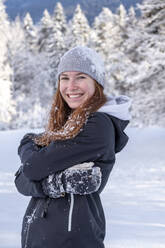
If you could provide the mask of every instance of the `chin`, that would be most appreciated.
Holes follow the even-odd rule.
[[[79,107],[80,105],[84,104],[85,100],[86,99],[81,99],[81,101],[77,101],[73,102],[75,101],[72,102],[67,100],[68,101],[66,101],[68,105],[71,109],[75,109]]]
[[[73,104],[74,105],[70,105],[68,106],[72,109],[75,109],[79,107],[81,105],[77,105]]]
[[[68,105],[71,109],[75,109],[79,107],[81,104],[82,103],[71,103],[73,104],[68,104]]]

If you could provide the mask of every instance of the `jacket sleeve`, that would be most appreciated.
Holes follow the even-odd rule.
[[[24,175],[23,170],[22,172],[23,166],[21,166],[17,172],[15,174],[15,178],[14,182],[17,189],[19,193],[20,193],[26,196],[30,196],[44,198],[47,196],[43,192],[41,183],[36,181],[32,181]]]
[[[23,171],[26,177],[27,177],[31,180],[40,180],[46,177],[51,174],[61,171],[73,166],[73,165],[78,164],[85,162],[92,162],[105,160],[109,160],[109,163],[113,163],[115,159],[115,139],[114,128],[111,120],[102,113],[97,112],[91,115],[83,129],[75,138],[68,140],[52,142],[46,147],[37,150],[35,145],[33,141],[29,139],[29,141],[18,148],[18,153],[21,159],[23,166]]]

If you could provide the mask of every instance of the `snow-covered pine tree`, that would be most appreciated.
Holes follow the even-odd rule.
[[[127,17],[128,19],[127,14],[127,12],[123,4],[120,4],[120,5],[117,10],[118,18],[118,24],[123,27],[125,27],[127,22]]]
[[[26,70],[29,66],[29,59],[30,53],[32,57],[32,55],[29,49],[29,46],[27,46],[27,42],[25,34],[23,27],[23,24],[18,16],[15,20],[11,24],[11,28],[9,44],[10,58],[10,64],[13,70],[13,98],[15,102],[16,112],[15,116],[13,116],[12,121],[12,127],[14,128],[21,127],[21,123],[24,121],[24,117],[26,116],[26,109],[27,101],[31,102],[30,101],[31,98],[29,92],[30,91],[29,86],[31,81],[33,77],[33,71]],[[22,120],[18,116],[22,116]],[[25,110],[25,114],[24,113]]]
[[[24,18],[23,23],[23,28],[25,33],[25,37],[26,45],[28,50],[34,53],[37,51],[37,29],[35,25],[34,27],[33,21],[31,17],[30,13],[27,12]]]
[[[0,67],[1,72],[2,74],[5,66],[5,59],[7,59],[7,44],[10,31],[9,30],[9,24],[8,17],[5,10],[5,6],[3,2],[3,0],[0,0],[0,36],[1,34],[0,39]],[[8,76],[7,74],[7,79],[9,79]]]
[[[11,81],[8,81],[0,78],[0,130],[4,130],[12,127],[11,124],[12,117],[15,113],[14,103],[12,99],[11,91],[12,85]]]
[[[42,53],[33,55],[35,54],[25,50],[22,54],[19,54],[19,58],[17,55],[17,60],[20,66],[19,75],[19,79],[22,83],[22,87],[14,93],[16,101],[16,114],[13,120],[12,124],[14,128],[30,127],[31,128],[43,127],[44,123],[43,119],[48,108],[52,98],[53,90],[49,84],[49,74],[50,76],[49,68],[47,64],[47,60],[45,59],[45,55]]]
[[[133,6],[131,6],[128,11],[128,17],[127,22],[128,24],[133,26],[134,25],[135,26],[137,22],[136,14],[135,10]]]
[[[92,44],[98,52],[102,53],[106,61],[108,55],[116,44],[117,40],[115,43],[114,36],[114,35],[118,29],[118,27],[116,31],[117,24],[116,26],[116,16],[112,13],[110,9],[106,8],[103,8],[101,13],[94,19],[94,22],[92,26],[93,27],[92,38]]]
[[[21,58],[21,55],[25,53],[26,47],[25,34],[24,32],[22,23],[19,17],[17,16],[15,20],[10,24],[10,32],[8,48],[10,53],[9,61],[13,71],[13,96],[14,100],[17,94],[18,96],[21,92],[21,88],[23,87],[22,81],[22,77],[21,77],[23,62]]]
[[[37,43],[39,52],[45,52],[47,49],[47,43],[49,40],[49,38],[53,32],[53,22],[51,17],[47,9],[45,9],[43,13],[43,17],[42,17],[40,22],[38,26],[38,41]]]
[[[118,14],[114,14],[107,8],[103,8],[102,12],[95,19],[93,25],[92,41],[93,45],[94,48],[103,55],[105,63],[106,69],[106,74],[107,78],[105,87],[107,92],[112,92],[114,88],[114,85],[116,81],[116,78],[120,76],[120,66],[121,62],[124,58],[125,61],[124,55],[122,49],[122,45],[124,41],[127,37],[127,34],[124,27],[120,25],[119,18]]]
[[[45,57],[42,53],[32,52],[27,45],[25,37],[25,34],[22,23],[21,23],[19,18],[17,17],[15,21],[11,25],[11,35],[9,44],[10,58],[10,63],[12,67],[14,72],[13,77],[13,98],[15,102],[16,113],[12,119],[12,127],[14,128],[43,126],[43,116],[48,106],[50,100],[52,96],[53,90],[49,85],[49,77],[50,73],[49,71],[48,62]]]
[[[57,3],[57,4],[54,10],[53,16],[50,16],[49,12],[48,12],[46,8],[44,11],[43,16],[38,27],[38,40],[39,50],[40,52],[45,51],[49,53],[50,52],[52,52],[53,46],[52,41],[56,39],[56,38],[59,39],[59,43],[61,41],[60,38],[61,35],[62,37],[62,44],[60,45],[64,46],[64,42],[63,38],[64,38],[67,27],[66,19],[63,8],[61,4],[62,3]]]
[[[133,63],[138,63],[143,59],[143,55],[138,52],[138,49],[143,41],[146,39],[146,34],[143,30],[139,25],[138,23],[138,19],[136,17],[135,11],[133,7],[130,7],[127,17],[127,21],[125,27],[126,39],[124,39],[124,41],[122,45],[122,50],[124,54],[124,55],[128,56],[128,59]]]
[[[10,33],[10,27],[7,14],[5,8],[4,1],[2,0],[0,0],[0,74],[0,78],[2,78],[10,81],[10,74],[7,73],[8,70],[5,70],[7,64],[7,68],[9,66],[8,61],[7,55],[8,51],[7,48],[9,35]],[[3,72],[6,71],[6,73]]]
[[[8,47],[8,41],[10,33],[10,27],[8,19],[8,17],[5,10],[5,6],[2,0],[0,2],[0,129],[5,129],[10,128],[10,122],[12,118],[12,116],[15,112],[14,105],[14,103],[12,99],[12,73],[13,75],[12,69],[10,66],[8,58],[9,58]]]
[[[144,58],[140,64],[142,70],[139,70],[140,93],[144,96],[144,108],[140,110],[146,117],[144,121],[146,125],[165,125],[165,113],[164,109],[165,99],[165,86],[164,82],[165,78],[165,2],[160,0],[155,0],[147,1],[149,0],[144,0],[141,5],[138,5],[141,11],[141,18],[139,24],[140,29],[144,31],[142,34],[145,38],[142,43],[137,50],[140,55]]]
[[[50,39],[49,47],[47,51],[48,52],[50,68],[51,68],[51,75],[50,73],[52,85],[55,90],[57,87],[56,77],[57,73],[57,68],[59,61],[62,56],[66,51],[67,50],[65,42],[65,38],[67,27],[66,17],[64,11],[62,4],[59,1],[56,5],[52,18],[53,24],[53,34],[52,39]]]
[[[148,15],[149,20],[147,22],[147,15],[144,20],[144,18],[140,18],[138,22],[134,25],[129,25],[128,30],[129,38],[124,42],[123,46],[123,50],[125,54],[125,61],[120,65],[120,72],[121,78],[116,79],[115,88],[120,94],[127,94],[133,98],[132,111],[133,118],[132,119],[132,125],[165,125],[165,113],[164,109],[165,97],[165,87],[164,83],[165,77],[165,37],[162,32],[151,32],[151,31],[146,24],[150,19],[150,15]],[[152,1],[149,1],[147,6],[145,1],[144,1],[146,7],[151,11],[151,6],[148,6],[150,2],[153,8]],[[128,67],[123,66],[126,60],[128,65]],[[154,26],[158,26],[155,21]],[[158,24],[160,19],[157,19]],[[156,13],[157,11],[157,5],[156,7]],[[124,70],[121,69],[123,67]]]
[[[85,15],[81,9],[80,5],[78,4],[75,10],[72,20],[69,22],[66,37],[66,42],[67,46],[69,49],[77,45],[83,45],[81,46],[88,45],[90,37],[91,29],[89,25],[88,21]]]
[[[163,0],[143,0],[142,4],[139,4],[137,5],[140,10],[141,10],[141,14],[142,22],[143,26],[147,29],[147,32],[152,34],[159,33],[165,34],[165,1]]]
[[[39,52],[44,52],[46,60],[47,60],[49,69],[49,84],[55,91],[56,87],[56,82],[57,66],[59,62],[60,57],[65,53],[66,49],[64,38],[65,32],[67,27],[66,24],[66,18],[63,9],[62,5],[58,2],[54,10],[54,12],[52,18],[46,10],[44,13],[44,15],[39,26],[39,43],[40,47]]]
[[[55,28],[59,30],[63,35],[64,36],[65,36],[67,28],[67,25],[66,18],[62,4],[59,1],[56,5],[52,18],[53,22],[56,27]]]
[[[128,19],[127,24],[125,28],[127,33],[127,37],[122,44],[120,51],[122,51],[115,56],[118,56],[117,63],[116,62],[111,66],[109,67],[110,81],[110,85],[112,84],[114,87],[114,94],[125,94],[129,96],[133,99],[132,108],[132,117],[131,125],[136,125],[138,126],[148,122],[148,118],[145,114],[146,110],[144,110],[146,106],[144,105],[144,101],[145,95],[142,99],[143,91],[142,92],[141,78],[146,79],[146,72],[149,65],[145,59],[145,55],[138,50],[143,47],[143,43],[146,39],[147,35],[139,26],[137,22],[133,23]]]

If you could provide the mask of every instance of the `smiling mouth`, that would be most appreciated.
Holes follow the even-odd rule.
[[[79,98],[83,96],[83,94],[67,94],[67,96],[68,98],[73,99]]]

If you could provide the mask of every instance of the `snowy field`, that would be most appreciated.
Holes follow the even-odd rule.
[[[134,128],[127,128],[127,133],[130,138],[128,145],[117,157],[117,161],[112,173],[108,184],[101,196],[105,212],[107,224],[107,230],[105,242],[105,248],[165,248],[165,129],[154,127],[140,129]],[[22,218],[26,207],[30,198],[22,196],[16,192],[13,182],[14,178],[14,173],[21,164],[17,155],[17,148],[20,140],[23,135],[32,130],[20,130],[18,131],[8,131],[0,132],[0,159],[1,163],[0,168],[0,248],[20,248],[20,235]]]

